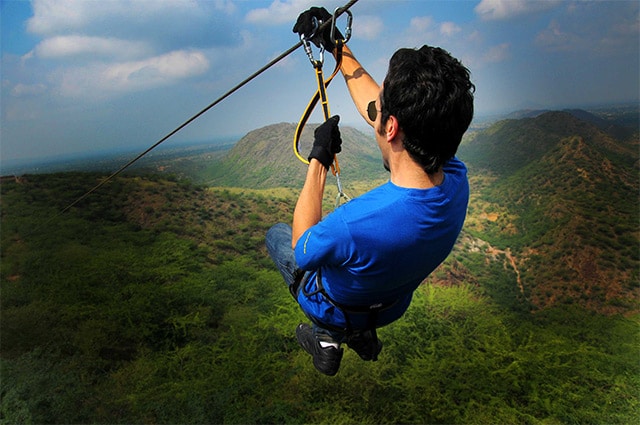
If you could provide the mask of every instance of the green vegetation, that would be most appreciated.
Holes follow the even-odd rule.
[[[540,423],[634,423],[640,407],[639,320],[636,315],[600,315],[577,305],[562,304],[531,315],[527,289],[522,294],[505,252],[499,252],[477,237],[477,231],[464,234],[450,258],[417,292],[405,318],[379,331],[385,346],[378,363],[367,363],[347,349],[339,375],[331,378],[318,374],[295,340],[294,327],[304,319],[267,256],[264,246],[264,233],[275,221],[289,221],[295,192],[283,189],[266,192],[232,189],[205,189],[180,180],[151,177],[120,177],[67,213],[57,216],[58,211],[102,178],[92,174],[29,175],[23,183],[3,182],[2,193],[0,396],[0,423],[90,423]],[[610,234],[624,245],[627,232],[624,222]]]
[[[640,230],[638,226],[639,196],[637,136],[628,140],[615,140],[612,136],[566,112],[548,112],[536,118],[503,121],[477,134],[462,146],[460,156],[469,163],[473,191],[465,231],[499,249],[512,251],[528,299],[536,309],[559,304],[570,305],[575,303],[587,308],[604,313],[623,313],[638,309],[638,292],[640,288]]]
[[[189,175],[196,181],[210,185],[252,188],[290,187],[300,188],[304,181],[306,166],[295,157],[292,147],[293,138],[296,128],[295,124],[281,123],[254,130],[245,136],[221,159],[208,162],[204,168],[192,169]],[[373,135],[368,136],[350,127],[342,126],[341,131],[343,151],[339,155],[342,176],[345,182],[368,181],[373,179],[388,178],[388,174],[383,168]],[[318,125],[310,125],[306,127],[301,136],[299,149],[302,156],[306,158],[312,146],[313,128]]]

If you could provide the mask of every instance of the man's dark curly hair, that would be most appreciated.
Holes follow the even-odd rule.
[[[381,119],[384,124],[392,114],[396,117],[405,136],[403,143],[410,156],[429,174],[435,173],[450,159],[456,154],[459,144],[473,117],[473,94],[476,87],[471,83],[469,70],[443,49],[426,45],[419,49],[400,49],[391,57],[381,96]]]

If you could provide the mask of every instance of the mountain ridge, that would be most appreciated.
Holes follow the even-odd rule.
[[[544,111],[535,117],[503,120],[468,137],[457,154],[469,166],[472,197],[464,235],[475,239],[488,259],[504,258],[505,266],[515,271],[511,285],[533,309],[542,309],[558,303],[576,303],[597,311],[611,313],[637,309],[638,257],[634,250],[640,238],[637,227],[638,191],[636,139],[618,139],[593,122],[599,122],[586,111]],[[295,124],[282,123],[253,131],[243,138],[216,166],[227,174],[213,179],[214,183],[259,188],[276,186],[299,187],[304,180],[305,169],[294,156],[290,146]],[[349,176],[348,181],[368,181],[372,187],[376,179],[386,177],[379,164],[379,152],[372,138],[348,127],[341,127],[344,148],[340,156],[344,176],[355,169],[361,171],[361,175]],[[303,135],[301,151],[308,151],[314,126],[309,126]],[[465,269],[463,263],[455,266],[458,271]],[[471,276],[463,273],[452,276]]]
[[[639,206],[638,193],[637,154],[633,148],[635,141],[619,141],[594,126],[566,112],[544,113],[536,118],[503,121],[476,135],[461,150],[461,155],[470,167],[472,187],[475,180],[481,182],[472,192],[469,217],[465,225],[465,230],[499,248],[513,253],[528,300],[537,308],[544,308],[559,303],[576,303],[597,311],[611,313],[637,308],[639,268],[638,249],[640,234],[637,224]]]
[[[486,129],[478,132],[472,138],[461,145],[459,151],[460,156],[466,158],[477,167],[483,168],[501,175],[509,175],[533,160],[539,159],[561,139],[576,135],[580,136],[586,141],[608,151],[619,160],[631,159],[627,165],[633,165],[637,160],[638,156],[634,141],[619,141],[589,122],[583,121],[571,113],[563,111],[549,111],[532,118],[502,120]]]
[[[279,123],[260,128],[247,133],[224,157],[210,166],[205,179],[210,185],[229,185],[258,188],[279,187],[300,187],[305,179],[306,167],[293,153],[293,136],[297,125],[290,123]],[[385,174],[374,138],[348,126],[341,126],[342,151],[338,156],[342,175],[349,181],[385,178]],[[305,158],[313,143],[312,131],[320,124],[308,124],[303,131],[299,143],[300,154]]]

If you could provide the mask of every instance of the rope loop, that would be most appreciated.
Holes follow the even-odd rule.
[[[320,42],[320,61],[314,59],[310,44],[310,40],[314,37],[319,28],[319,21],[314,17],[314,29],[312,35],[306,38],[303,34],[300,37],[305,49],[305,51],[315,69],[318,88],[311,99],[300,119],[293,138],[293,150],[296,157],[305,164],[309,164],[309,160],[305,158],[300,154],[299,147],[299,143],[302,131],[318,101],[321,101],[322,108],[325,121],[329,119],[331,115],[329,109],[328,98],[327,100],[326,89],[340,69],[342,61],[343,46],[350,39],[352,31],[351,29],[353,17],[351,12],[347,9],[336,8],[332,17],[330,38],[335,47],[336,64],[334,70],[328,79],[324,80],[322,68],[324,60],[324,47]],[[336,178],[338,193],[336,200],[336,208],[343,202],[347,202],[351,199],[343,192],[340,176],[340,167],[337,155],[335,155],[331,168],[332,173]],[[336,25],[337,17],[344,12],[348,14],[347,24],[344,38],[336,39]]]

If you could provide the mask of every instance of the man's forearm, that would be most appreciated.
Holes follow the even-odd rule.
[[[292,247],[294,247],[302,234],[308,229],[320,221],[322,217],[322,201],[326,182],[327,170],[318,160],[312,159],[309,164],[304,185],[299,196],[293,215],[292,234]]]
[[[356,107],[364,119],[371,125],[374,125],[368,118],[367,109],[368,103],[373,100],[377,99],[380,91],[380,87],[361,65],[355,57],[349,48],[345,45],[343,49],[343,56],[341,66],[341,70],[350,93]]]

